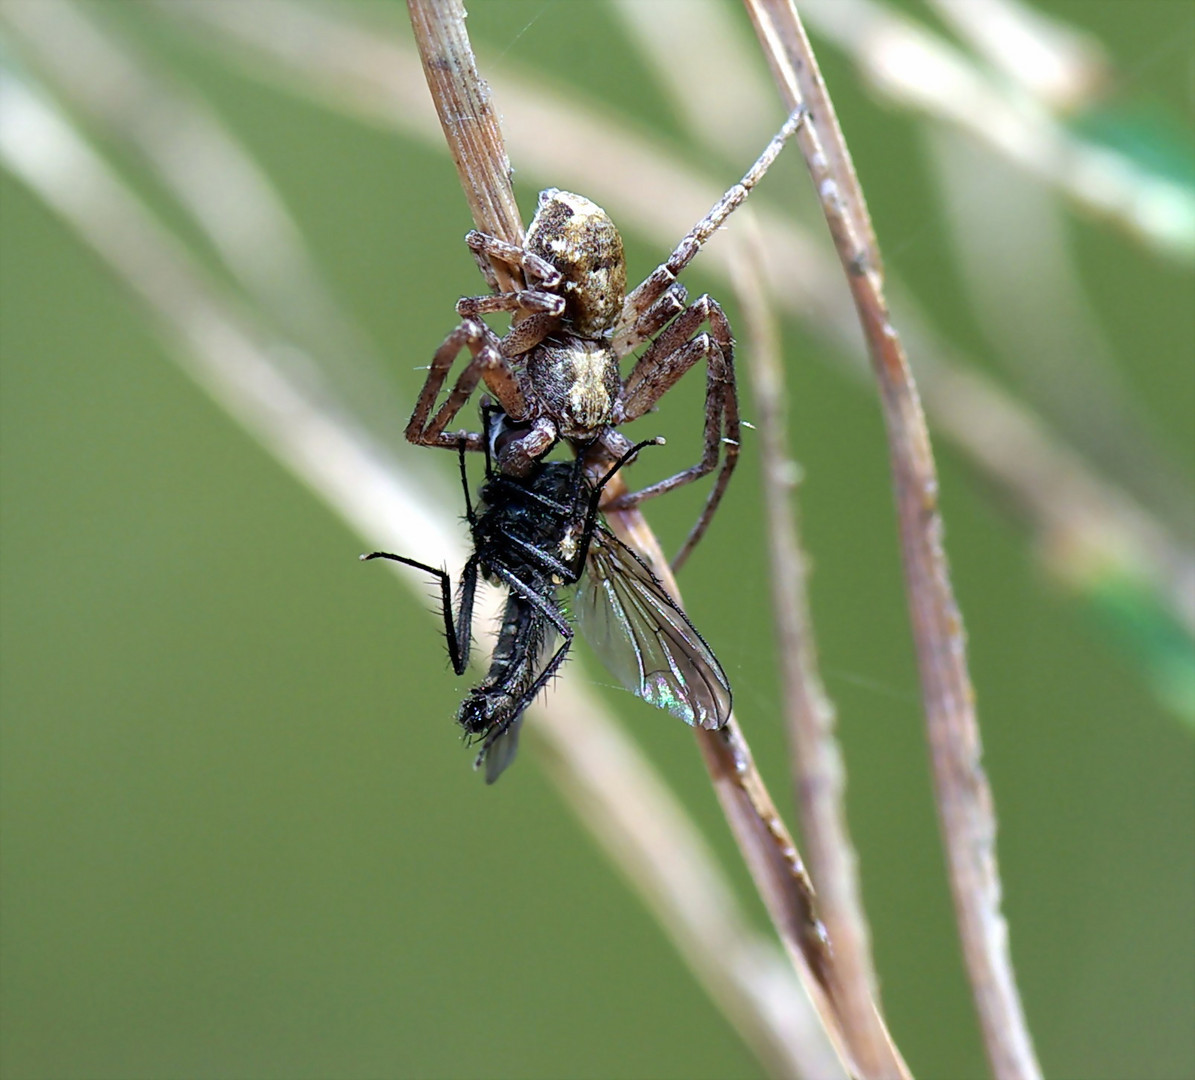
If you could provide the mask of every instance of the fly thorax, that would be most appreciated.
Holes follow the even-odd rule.
[[[534,350],[529,358],[528,371],[543,413],[553,419],[562,437],[573,439],[590,439],[603,427],[612,423],[620,388],[618,360],[608,343],[565,335],[551,337]]]

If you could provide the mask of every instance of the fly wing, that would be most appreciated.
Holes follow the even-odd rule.
[[[666,709],[689,724],[713,730],[722,727],[730,717],[732,694],[724,671],[706,642],[646,564],[609,532],[600,528],[594,532],[587,560],[587,569],[578,586],[575,609],[578,625],[605,665],[629,691],[658,707]]]
[[[486,785],[493,784],[511,763],[516,755],[519,736],[523,718],[519,715],[499,734],[491,739],[487,739],[484,746],[475,759],[474,768],[479,770],[484,764]]]

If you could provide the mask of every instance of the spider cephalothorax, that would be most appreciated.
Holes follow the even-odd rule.
[[[706,294],[687,307],[687,291],[675,278],[761,177],[805,116],[801,109],[790,117],[752,168],[682,240],[670,257],[628,295],[622,239],[607,213],[587,198],[553,188],[544,190],[522,247],[474,230],[465,237],[493,294],[462,299],[456,306],[462,321],[437,350],[405,435],[409,441],[431,447],[483,449],[482,435],[444,430],[482,380],[509,418],[527,426],[523,436],[509,441],[497,463],[501,471],[521,477],[561,438],[594,460],[620,458],[632,445],[616,428],[652,410],[661,396],[700,360],[706,361],[707,377],[703,455],[696,464],[668,478],[612,501],[612,507],[627,508],[707,474],[724,462],[700,516],[673,563],[678,567],[706,528],[737,460],[740,428],[730,327],[720,305]],[[456,357],[466,347],[472,358],[438,411],[435,403]],[[500,291],[493,263],[504,263],[526,287]],[[481,316],[506,311],[513,317],[509,333],[499,338]],[[646,344],[628,376],[621,377],[620,361]]]

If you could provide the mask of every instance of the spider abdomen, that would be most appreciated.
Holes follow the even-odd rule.
[[[526,250],[545,259],[562,274],[559,289],[567,303],[565,319],[575,332],[583,337],[596,337],[611,328],[619,316],[625,299],[627,278],[623,243],[616,227],[603,209],[583,196],[551,188],[540,193],[537,212],[528,229]]]

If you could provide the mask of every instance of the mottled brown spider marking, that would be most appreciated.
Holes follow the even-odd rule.
[[[585,197],[553,188],[541,192],[537,211],[529,227],[525,246],[528,251],[543,258],[561,273],[561,289],[567,304],[565,317],[577,335],[587,338],[598,337],[611,328],[621,312],[626,292],[626,265],[621,237],[612,221],[603,209]]]
[[[564,438],[588,441],[605,426],[616,423],[616,406],[622,389],[618,360],[607,342],[568,335],[560,335],[546,341],[528,355],[527,372],[538,402],[548,415],[555,417],[559,433]]]

